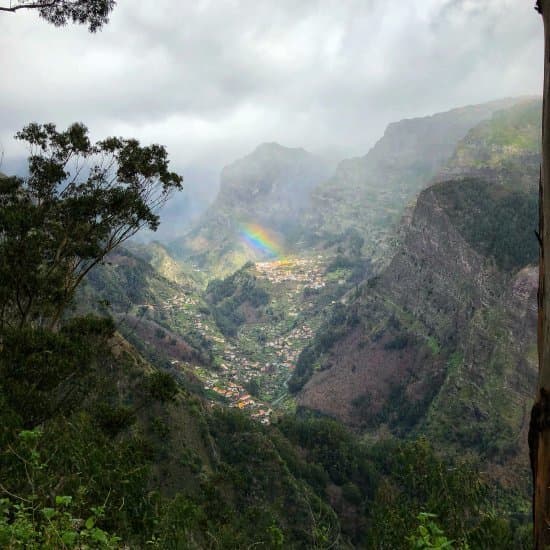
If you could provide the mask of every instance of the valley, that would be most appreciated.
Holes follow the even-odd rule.
[[[541,550],[550,546],[550,0],[519,7],[520,2],[174,2],[120,2],[116,0],[0,0],[6,58],[0,158],[0,550],[412,550]],[[532,63],[544,46],[546,63]]]
[[[112,273],[103,272],[103,279],[124,279],[113,285],[128,296],[114,308],[123,333],[145,356],[187,379],[213,404],[244,410],[264,423],[298,408],[335,417],[359,432],[374,435],[441,434],[434,426],[447,422],[441,415],[446,406],[433,407],[457,370],[470,369],[472,347],[489,360],[525,365],[517,374],[518,401],[526,401],[532,379],[531,347],[527,339],[533,288],[526,290],[518,311],[525,311],[520,319],[512,318],[509,303],[515,300],[512,289],[524,285],[514,278],[519,269],[529,270],[537,252],[529,220],[535,219],[535,188],[537,165],[538,100],[522,98],[451,111],[437,116],[392,125],[363,161],[363,175],[354,172],[354,187],[379,189],[380,197],[359,202],[372,213],[378,208],[386,211],[386,198],[391,195],[397,209],[406,212],[399,226],[384,227],[385,244],[393,240],[391,255],[381,242],[380,226],[372,231],[358,223],[366,217],[340,211],[340,233],[310,246],[307,240],[290,241],[280,233],[289,216],[287,209],[298,174],[306,173],[307,185],[301,190],[300,208],[308,208],[307,192],[315,209],[317,192],[332,189],[328,182],[315,188],[315,158],[303,151],[266,144],[225,170],[217,205],[197,224],[196,231],[211,240],[203,249],[210,259],[197,262],[193,251],[186,261],[169,245],[134,246],[126,257],[115,258]],[[477,434],[470,444],[477,453],[480,438],[486,449],[514,446],[515,434],[525,429],[525,412],[522,405],[511,417],[508,436],[489,435],[496,410],[475,420]],[[222,215],[233,223],[246,211],[272,225],[241,225],[238,233],[215,231]],[[226,260],[237,250],[243,251],[239,268],[227,271]],[[370,173],[392,176],[385,186],[378,186]],[[348,175],[355,160],[342,163],[335,173]],[[366,252],[377,246],[386,251],[384,259]],[[433,144],[444,135],[445,141],[434,158]],[[486,325],[486,339],[478,343],[478,327]],[[332,196],[335,208],[345,208],[343,198]],[[409,204],[411,194],[423,184],[425,189]],[[476,396],[475,403],[464,403],[465,409],[482,407]],[[405,136],[413,150],[399,148]],[[101,297],[112,303],[112,290]],[[417,171],[419,159],[424,158],[424,169]],[[134,261],[133,272],[121,273]],[[507,325],[512,335],[500,336]],[[197,233],[192,231],[189,238],[196,244]],[[217,256],[218,244],[227,252]],[[493,382],[483,391],[494,392]],[[516,359],[501,359],[508,352]],[[251,193],[254,201],[246,201],[246,193]]]
[[[528,520],[529,475],[526,440],[532,391],[536,378],[535,319],[537,242],[535,238],[538,155],[537,147],[539,100],[522,98],[398,125],[414,147],[409,159],[399,157],[401,140],[392,128],[363,160],[344,161],[335,172],[342,177],[351,166],[364,165],[346,184],[333,184],[347,196],[338,196],[328,180],[316,187],[314,159],[303,151],[265,145],[225,170],[218,202],[179,243],[133,244],[113,255],[91,275],[78,303],[85,309],[107,313],[115,319],[120,334],[152,365],[173,376],[183,390],[200,399],[210,414],[241,415],[260,429],[281,430],[297,421],[308,426],[303,436],[309,443],[311,425],[327,422],[368,447],[427,441],[445,461],[468,459],[484,483],[494,484],[497,506],[502,510],[514,510],[522,527]],[[293,214],[300,223],[287,227],[293,183],[286,185],[286,177],[295,178],[304,169],[309,181]],[[453,128],[443,151],[434,159],[431,144],[449,129]],[[378,215],[390,210],[402,214],[399,224]],[[345,489],[337,484],[330,497],[334,510],[343,505],[334,494]],[[332,195],[321,209],[317,198],[320,192]],[[383,186],[375,177],[392,174]],[[418,155],[426,161],[416,174]],[[361,523],[353,520],[350,534]],[[245,215],[255,223],[242,223]]]
[[[155,351],[151,357],[161,360],[175,372],[193,375],[201,385],[205,396],[210,402],[245,410],[263,423],[269,423],[271,416],[295,410],[295,399],[288,393],[287,383],[293,372],[300,353],[313,338],[329,308],[333,305],[332,292],[339,296],[349,288],[346,278],[351,274],[349,268],[327,271],[328,259],[319,254],[308,257],[292,257],[248,264],[239,271],[252,278],[256,286],[265,290],[269,298],[260,307],[245,303],[240,306],[244,314],[243,322],[233,334],[224,333],[217,324],[208,297],[208,287],[201,292],[198,288],[185,287],[173,281],[169,285],[170,292],[141,303],[134,303],[118,314],[121,329],[144,353]],[[194,353],[190,350],[193,345],[201,349],[203,353]]]

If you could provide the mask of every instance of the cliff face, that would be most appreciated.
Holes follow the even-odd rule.
[[[491,117],[495,111],[508,107],[522,100],[510,99],[456,109],[427,117],[403,120],[389,125],[384,135],[365,156],[346,160],[340,163],[334,176],[319,186],[313,196],[313,206],[309,217],[310,225],[319,234],[339,234],[353,228],[366,238],[365,251],[379,258],[387,252],[388,236],[398,223],[405,207],[430,180],[442,169],[453,153],[457,145],[474,126]]]
[[[287,249],[287,240],[302,222],[302,213],[309,206],[312,189],[329,175],[329,167],[323,160],[302,149],[284,147],[275,143],[259,145],[251,154],[222,169],[220,190],[216,199],[194,228],[182,239],[174,243],[171,248],[180,256],[214,270],[218,274],[228,273],[240,268],[246,261],[266,259],[265,252],[243,243],[243,226],[252,225],[267,233],[271,241],[281,249]]]
[[[414,212],[403,232],[403,242],[388,267],[377,278],[366,283],[357,297],[348,301],[348,317],[355,320],[343,335],[319,361],[321,365],[298,397],[300,405],[334,416],[358,429],[379,434],[389,430],[399,435],[424,432],[442,444],[471,449],[496,463],[517,459],[526,468],[525,433],[536,373],[535,326],[536,322],[537,242],[534,233],[537,223],[537,188],[538,152],[533,138],[541,129],[531,123],[540,112],[539,102],[528,102],[471,131],[457,148],[454,157],[441,173],[454,179],[434,184],[419,195]],[[509,141],[519,134],[530,138],[511,148]],[[495,144],[495,136],[508,136]]]

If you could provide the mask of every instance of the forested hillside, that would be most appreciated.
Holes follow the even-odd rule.
[[[442,449],[463,453],[466,449],[497,465],[490,472],[506,485],[522,489],[527,496],[528,470],[526,431],[537,369],[535,339],[538,243],[536,236],[540,118],[540,101],[529,101],[498,113],[469,132],[459,144],[449,164],[441,172],[440,178],[446,178],[420,193],[411,219],[403,230],[403,241],[388,267],[379,276],[369,280],[347,304],[342,314],[344,327],[330,349],[314,358],[319,367],[297,397],[302,406],[329,414],[364,432],[381,434],[386,430],[399,436],[426,435]],[[314,362],[304,372],[313,373]]]

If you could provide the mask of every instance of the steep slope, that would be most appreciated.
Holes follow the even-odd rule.
[[[169,256],[161,245],[133,246],[134,252],[122,248],[108,256],[105,263],[90,272],[76,299],[76,313],[94,312],[113,316],[121,333],[149,360],[158,365],[167,366],[185,361],[193,361],[199,364],[211,365],[213,358],[211,348],[213,343],[197,331],[194,326],[196,316],[203,306],[199,286],[179,264]],[[162,270],[168,278],[164,277],[158,270]]]
[[[248,260],[258,260],[276,256],[286,249],[286,241],[300,224],[300,218],[309,201],[313,187],[328,176],[328,166],[323,160],[303,150],[284,147],[275,143],[269,143],[260,146],[250,154],[228,166],[222,171],[220,190],[216,199],[191,232],[184,238],[173,243],[170,248],[178,254],[202,266],[211,267],[218,273],[228,273],[240,267]]]
[[[491,116],[495,111],[508,107],[522,100],[517,98],[495,101],[479,105],[464,107],[426,117],[403,120],[389,125],[384,135],[366,155],[341,162],[334,176],[316,188],[312,198],[312,207],[308,215],[308,234],[312,242],[319,241],[325,243],[351,230],[357,231],[365,240],[365,252],[376,258],[382,258],[388,251],[388,236],[392,234],[406,206],[429,181],[440,171],[451,156],[457,145],[470,129]]]
[[[425,442],[367,446],[338,424],[324,420],[299,421],[288,416],[277,426],[262,426],[239,411],[211,407],[189,389],[177,384],[168,373],[153,368],[117,333],[109,319],[70,319],[55,333],[39,330],[5,332],[0,363],[0,426],[0,481],[3,493],[0,543],[3,548],[74,548],[94,546],[104,548],[221,549],[264,548],[408,548],[407,536],[415,530],[417,513],[429,506],[439,510],[439,523],[452,538],[476,547],[519,548],[514,542],[521,533],[506,519],[486,521],[490,504],[479,489],[483,482],[469,464],[444,462]],[[36,376],[37,363],[47,372],[47,376]]]
[[[189,289],[198,290],[204,286],[204,277],[196,270],[191,269],[188,264],[179,261],[174,258],[166,246],[158,241],[153,241],[146,244],[135,242],[128,243],[126,247],[132,254],[144,260],[159,274],[164,278],[179,285]]]
[[[518,460],[515,483],[525,478],[527,463],[524,437],[536,368],[534,347],[537,245],[534,230],[537,224],[538,138],[540,131],[540,102],[528,101],[497,114],[468,133],[441,175],[454,178],[435,184],[420,194],[400,247],[386,270],[377,278],[368,282],[348,305],[340,322],[344,327],[334,345],[315,359],[319,368],[298,397],[301,405],[336,417],[361,430],[376,432],[389,430],[397,434],[427,433],[445,447],[468,448],[497,463]]]

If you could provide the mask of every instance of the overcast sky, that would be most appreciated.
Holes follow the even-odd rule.
[[[92,36],[82,27],[53,28],[33,14],[0,14],[0,49],[2,58],[0,147],[5,151],[5,166],[17,152],[11,135],[29,121],[52,121],[61,126],[77,120],[86,123],[96,138],[114,134],[167,144],[175,168],[206,180],[228,162],[251,151],[258,143],[273,141],[314,151],[333,150],[343,157],[364,154],[389,122],[506,96],[539,93],[542,85],[542,23],[533,8],[534,0],[268,0],[232,1],[216,0],[119,0],[108,27]]]

